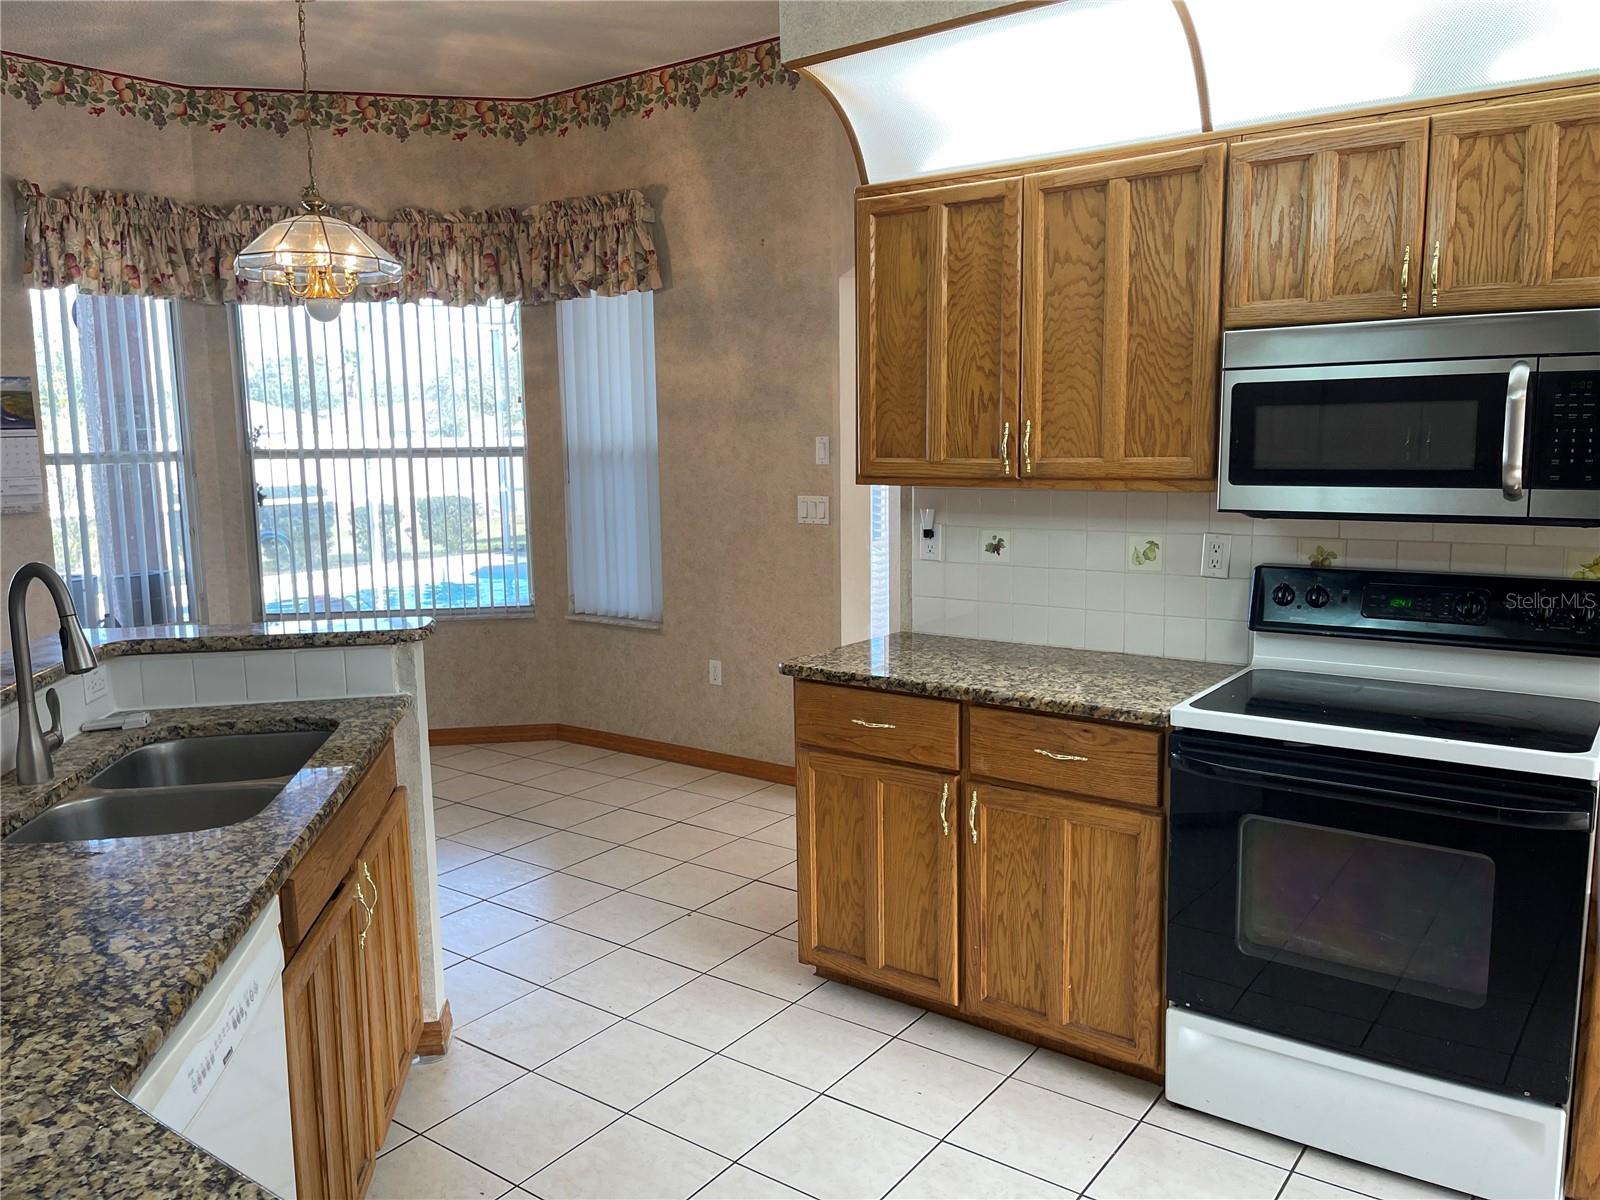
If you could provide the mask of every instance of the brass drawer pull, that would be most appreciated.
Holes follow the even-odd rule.
[[[1002,435],[1000,445],[1000,456],[1003,462],[1004,475],[1011,476],[1011,465],[1009,455],[1009,444],[1011,425],[1010,420],[1003,422]]]
[[[892,723],[873,722],[858,718],[852,718],[851,723],[865,728],[876,729],[895,729],[896,725]]]
[[[1430,272],[1431,294],[1431,303],[1433,307],[1438,307],[1441,242],[1436,240],[1433,248]]]
[[[1025,421],[1022,442],[1022,454],[1024,462],[1024,473],[1031,475],[1033,470],[1031,456],[1031,436],[1032,422],[1030,418]]]
[[[943,835],[948,836],[950,831],[947,814],[950,785],[947,779],[942,786],[939,814]]]
[[[1056,761],[1067,762],[1086,762],[1091,760],[1086,756],[1055,752],[1041,748],[1035,748],[1035,753]]]
[[[1411,257],[1411,247],[1408,242],[1404,248],[1403,258],[1400,276],[1401,302],[1401,310],[1406,311],[1409,306],[1409,288]]]
[[[356,895],[366,914],[366,920],[358,936],[358,943],[360,950],[364,951],[369,931],[374,917],[377,894],[376,885],[366,861],[362,859],[359,863],[360,874],[356,880]],[[362,885],[363,878],[372,890],[372,897],[370,901]]]
[[[976,814],[978,802],[978,791],[974,788],[971,793],[968,818],[970,836],[972,844],[976,845],[978,841],[978,833],[976,825]]]

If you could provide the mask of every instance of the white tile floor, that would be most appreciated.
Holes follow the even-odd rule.
[[[1168,1104],[1154,1086],[818,977],[796,962],[793,789],[740,777],[554,741],[434,749],[433,756],[447,989],[457,1029],[449,1055],[415,1062],[369,1193],[376,1200],[453,1200],[470,1197],[1048,1197],[1308,1200],[1455,1195]]]

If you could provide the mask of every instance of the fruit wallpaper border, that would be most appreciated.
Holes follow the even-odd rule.
[[[447,136],[459,142],[470,137],[507,139],[520,144],[535,136],[564,136],[573,129],[608,125],[624,117],[648,118],[660,110],[686,106],[693,111],[706,99],[744,96],[753,88],[798,85],[800,76],[783,65],[776,38],[558,93],[528,99],[447,97],[312,91],[308,115],[314,128],[331,130],[337,137],[353,132],[382,134],[403,141],[415,133]],[[306,118],[298,90],[197,88],[0,51],[4,94],[38,108],[47,100],[86,109],[93,117],[114,113],[139,118],[162,129],[170,124],[202,126],[215,133],[231,129],[265,129],[283,136]]]

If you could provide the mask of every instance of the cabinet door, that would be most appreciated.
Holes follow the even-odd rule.
[[[1373,319],[1417,314],[1423,265],[1423,199],[1428,121],[1420,117],[1325,132],[1299,133],[1236,144],[1229,152],[1228,229],[1225,289],[1225,325],[1231,327]]]
[[[395,790],[385,812],[360,855],[357,866],[371,913],[363,954],[369,1000],[367,1014],[374,1147],[381,1146],[421,1032],[420,982],[405,789]]]
[[[1600,98],[1589,95],[1464,110],[1433,118],[1429,174],[1428,235],[1430,262],[1423,312],[1468,312],[1600,304]]]
[[[954,1005],[957,1001],[957,888],[958,780],[954,775],[802,750],[797,765],[799,936],[802,960],[916,998]]]
[[[1218,145],[1027,176],[1025,194],[1023,478],[1202,480],[1214,476],[1222,231],[1222,168],[1226,149]]]
[[[328,903],[285,968],[283,980],[297,1194],[309,1200],[357,1200],[364,1192],[377,1157],[372,1125],[371,1074],[367,1058],[367,1000],[361,936],[367,920],[352,874]]]
[[[964,821],[967,861],[964,871],[965,1010],[1069,1043],[1107,1058],[1154,1069],[1160,1065],[1160,1033],[1163,998],[1160,951],[1162,904],[1161,817],[1058,795],[979,785],[969,787]]]
[[[1021,184],[1016,178],[860,200],[857,206],[857,241],[860,427],[860,479],[1000,479],[1014,473],[1017,444]]]

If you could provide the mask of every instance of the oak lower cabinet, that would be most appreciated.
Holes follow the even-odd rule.
[[[952,773],[884,763],[839,754],[803,751],[797,759],[797,853],[803,880],[799,889],[799,936],[803,959],[838,974],[930,1002],[954,1005],[958,1000],[957,949],[957,777]]]
[[[1160,954],[1162,911],[1162,817],[1069,796],[980,784],[969,787],[963,926],[966,1007],[976,1015],[1109,1058],[1155,1070],[1160,1064],[1160,1020],[1164,1001]]]
[[[345,842],[353,829],[365,836],[347,858],[345,875],[287,961],[283,976],[296,1181],[301,1200],[359,1200],[366,1190],[421,1032],[420,982],[405,789],[393,788],[381,804],[362,796],[362,784],[301,863],[309,877],[327,868],[317,861],[326,841]]]
[[[356,1200],[364,1194],[375,1163],[373,1086],[366,1021],[368,980],[361,935],[367,921],[365,906],[358,901],[357,880],[352,876],[342,885],[285,968],[283,980],[297,1193],[306,1200]]]
[[[1164,997],[1161,951],[1164,895],[1161,731],[797,680],[795,687],[799,958],[826,975],[864,985],[1033,1041],[1154,1076],[1161,1070]]]

